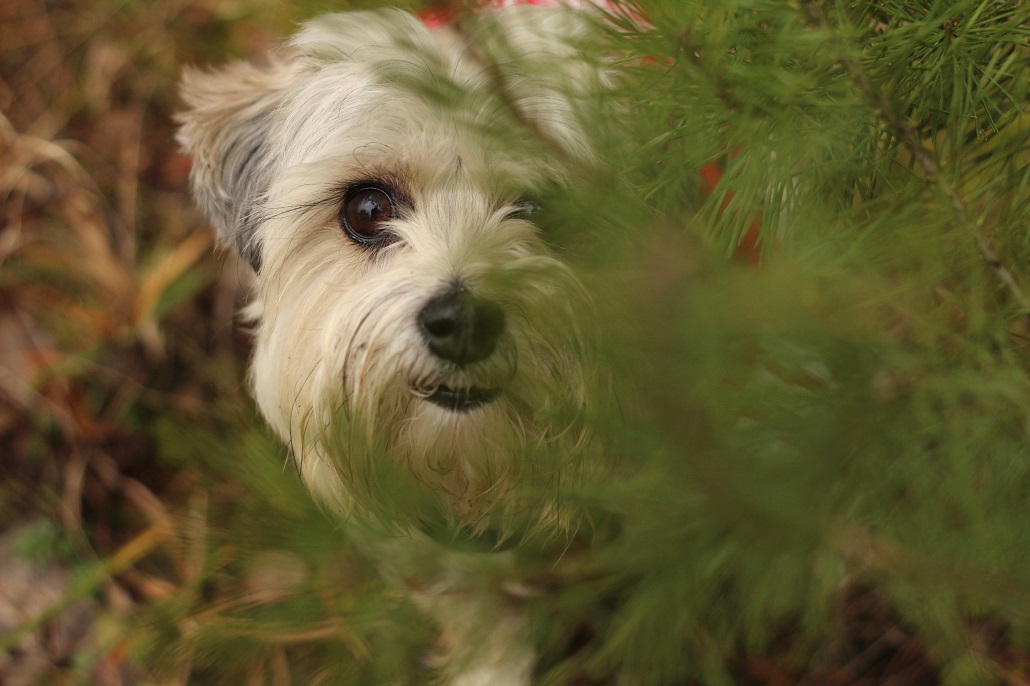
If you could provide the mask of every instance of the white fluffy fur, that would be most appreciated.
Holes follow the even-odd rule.
[[[258,270],[248,316],[256,328],[252,388],[262,414],[291,450],[302,477],[315,496],[334,510],[397,525],[416,536],[426,520],[478,532],[490,527],[504,536],[542,526],[567,527],[574,519],[559,506],[557,485],[589,470],[594,451],[584,419],[595,397],[596,374],[580,326],[588,302],[568,268],[548,249],[538,227],[514,214],[525,195],[566,179],[568,160],[589,161],[591,149],[577,122],[580,99],[596,91],[599,75],[568,42],[580,23],[561,11],[517,6],[475,25],[464,36],[451,29],[429,30],[410,15],[394,11],[332,15],[310,22],[266,68],[240,63],[212,73],[191,72],[184,77],[180,140],[194,158],[193,192],[218,229]],[[466,367],[434,357],[420,335],[415,317],[427,301],[456,280],[503,308],[508,326],[493,355]],[[496,594],[466,606],[494,622],[480,659],[451,675],[454,684],[519,684],[528,682],[533,653],[515,639],[523,623]],[[408,208],[389,224],[398,241],[378,251],[355,244],[340,228],[338,217],[346,184],[367,179],[386,180],[403,192]],[[423,400],[440,385],[502,387],[500,398],[468,412],[454,412]],[[447,583],[444,592],[421,591],[421,602],[449,625],[467,625],[446,599],[461,582]]]

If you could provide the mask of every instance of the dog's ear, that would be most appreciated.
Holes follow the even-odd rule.
[[[261,68],[241,61],[213,72],[190,70],[184,72],[181,84],[181,95],[187,109],[176,116],[180,126],[176,139],[193,159],[190,181],[195,199],[224,240],[232,244],[257,272],[260,268],[260,246],[255,235],[257,224],[256,210],[268,189],[275,163],[276,154],[269,140],[290,70],[287,64],[279,62]]]

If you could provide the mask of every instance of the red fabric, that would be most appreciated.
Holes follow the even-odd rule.
[[[418,13],[418,16],[428,28],[434,29],[452,22],[454,18],[454,11],[450,5],[444,2],[440,2],[427,7]]]
[[[762,226],[762,216],[760,212],[755,212],[746,217],[747,229],[740,238],[733,252],[733,259],[753,267],[759,264],[762,252],[761,230]],[[699,171],[702,190],[705,196],[709,196],[715,192],[724,175],[725,160],[736,155],[738,151],[734,150],[716,161],[703,165]],[[721,202],[720,213],[725,212],[733,197],[733,191],[726,193]]]

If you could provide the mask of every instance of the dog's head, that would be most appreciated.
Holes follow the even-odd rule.
[[[581,327],[588,300],[567,267],[552,253],[533,219],[531,199],[573,175],[592,159],[591,144],[578,122],[585,99],[596,93],[600,74],[569,42],[579,22],[562,11],[522,6],[464,28],[428,29],[409,14],[393,11],[334,14],[309,23],[269,66],[236,64],[212,73],[191,72],[184,77],[180,141],[195,160],[191,178],[196,199],[224,238],[251,264],[257,276],[249,313],[257,330],[252,378],[257,403],[272,428],[289,444],[302,477],[317,496],[334,508],[444,514],[460,523],[489,522],[527,505],[513,496],[516,484],[533,483],[543,495],[576,471],[590,442],[584,417],[596,391]]]

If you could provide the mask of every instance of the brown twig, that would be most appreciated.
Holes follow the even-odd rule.
[[[172,530],[169,521],[161,521],[153,524],[123,546],[107,559],[91,568],[71,585],[63,597],[37,615],[6,633],[0,636],[0,651],[7,650],[16,645],[27,635],[41,628],[50,622],[80,599],[92,593],[113,576],[134,564],[140,559],[148,555],[172,536]]]

